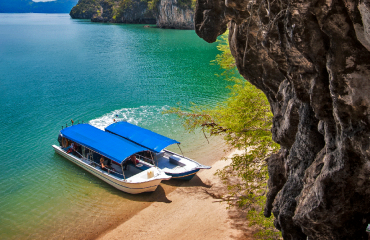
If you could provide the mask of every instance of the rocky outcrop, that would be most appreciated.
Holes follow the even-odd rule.
[[[272,132],[274,141],[281,145],[281,150],[268,160],[270,179],[265,212],[265,216],[275,215],[275,227],[281,230],[284,239],[341,239],[368,239],[365,230],[370,221],[370,61],[370,0],[283,0],[279,1],[265,0],[198,0],[195,16],[195,27],[197,34],[208,42],[212,42],[229,27],[229,45],[241,75],[264,92],[269,100],[274,117]]]
[[[194,29],[194,10],[190,7],[191,2],[184,6],[180,6],[178,0],[161,0],[158,9],[157,21],[156,23],[158,27],[164,28],[187,29]]]
[[[100,9],[100,5],[96,5],[98,4],[94,1],[95,2],[84,0],[79,0],[77,4],[72,8],[70,12],[70,16],[74,19],[91,19],[95,13],[96,14]]]
[[[71,9],[70,15],[72,18],[83,19],[90,19],[94,22],[128,23],[156,24],[154,12],[148,9],[148,4],[146,1],[136,0],[118,1],[120,0],[80,0],[76,6]]]
[[[141,0],[79,0],[78,4],[72,8],[70,14],[72,18],[83,19],[90,19],[95,22],[129,23],[154,24],[162,28],[190,29],[194,29],[194,12],[191,7],[191,1],[187,0],[155,0],[151,1]]]

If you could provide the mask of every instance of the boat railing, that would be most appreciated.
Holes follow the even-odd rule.
[[[169,158],[174,154],[170,154],[167,152],[165,152],[163,156]]]
[[[194,160],[184,156],[182,156],[174,152],[170,151],[166,149],[164,150],[167,154],[168,153],[172,155],[176,155],[188,160],[198,165],[199,168],[209,169],[212,167],[208,166],[201,164]]]
[[[76,153],[81,157],[79,158],[84,158],[82,154],[81,154],[77,151],[74,152]]]
[[[103,170],[101,166],[93,160],[93,153],[91,153],[94,151],[92,151],[88,153],[87,153],[85,158],[83,155],[79,154],[81,157],[81,159],[84,159],[90,162],[90,165],[94,167],[95,168],[99,167],[102,171]],[[122,178],[126,179],[125,178],[125,177],[123,173],[120,173],[115,170],[113,171],[109,169],[107,169],[107,173],[109,174],[122,176]]]
[[[139,154],[136,154],[136,156],[138,156],[140,160],[150,163],[150,162],[154,165],[155,165],[154,160],[147,157],[145,157]]]

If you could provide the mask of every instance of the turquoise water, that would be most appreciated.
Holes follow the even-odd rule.
[[[179,103],[188,106],[190,101],[200,104],[214,104],[227,96],[226,82],[214,76],[219,67],[208,64],[218,53],[215,44],[206,44],[192,31],[145,28],[141,25],[98,24],[83,20],[73,20],[66,14],[0,14],[0,144],[0,159],[2,166],[0,172],[0,239],[36,239],[89,238],[109,228],[113,221],[123,220],[126,213],[140,208],[165,192],[161,187],[155,193],[138,196],[132,196],[118,191],[54,153],[51,144],[57,144],[58,131],[72,119],[76,122],[83,121],[102,128],[110,124],[117,115],[119,120],[126,120],[176,139],[182,142],[184,152],[191,155],[197,144],[198,135],[187,134],[175,117],[161,114],[166,109]]]

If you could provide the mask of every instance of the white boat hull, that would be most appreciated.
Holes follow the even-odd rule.
[[[91,165],[86,161],[84,161],[71,154],[66,153],[61,147],[53,145],[53,147],[57,153],[94,175],[110,185],[122,191],[132,194],[138,194],[144,192],[150,192],[155,191],[158,186],[162,180],[167,180],[172,177],[167,175],[161,171],[156,168],[151,168],[129,178],[125,179],[120,179],[111,175],[105,171],[98,169]],[[154,171],[154,177],[149,178],[145,179],[147,175],[147,171]]]
[[[203,165],[191,159],[165,149],[155,156],[156,162],[157,167],[161,169],[165,174],[170,175],[173,179],[186,180],[191,180],[196,174],[200,169],[209,169],[212,167]],[[144,166],[140,168],[145,169],[150,168],[155,166],[149,162],[141,161],[139,162]],[[171,161],[170,158],[176,157],[177,161]]]

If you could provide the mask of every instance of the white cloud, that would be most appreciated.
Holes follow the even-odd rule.
[[[55,1],[57,0],[31,0],[34,2],[48,2]]]

